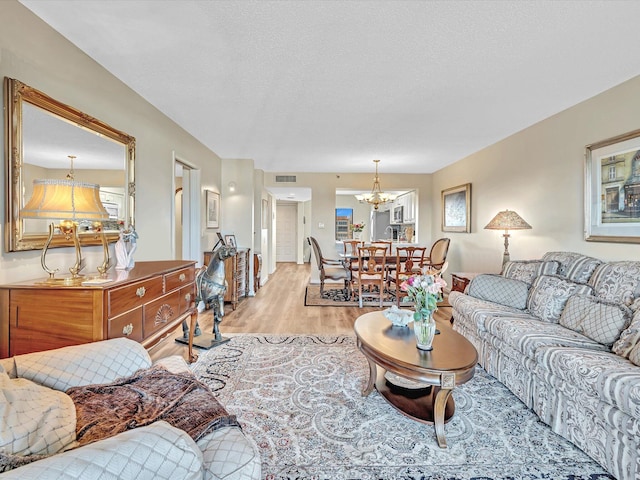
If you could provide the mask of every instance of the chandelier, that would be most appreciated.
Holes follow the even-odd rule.
[[[358,194],[354,196],[360,201],[365,201],[368,203],[372,204],[375,210],[378,210],[380,204],[383,204],[394,200],[398,196],[394,194],[386,193],[382,192],[378,172],[378,163],[381,161],[377,159],[372,161],[375,163],[375,174],[373,187],[371,193],[365,194]]]

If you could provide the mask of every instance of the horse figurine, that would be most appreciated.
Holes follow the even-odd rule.
[[[196,287],[196,298],[195,300],[199,314],[203,312],[207,306],[213,309],[214,321],[214,341],[218,341],[222,340],[219,330],[219,325],[224,315],[224,297],[227,287],[225,276],[225,269],[224,260],[236,254],[236,248],[230,246],[222,245],[213,252],[209,265],[200,269],[196,275],[195,283]],[[186,320],[182,322],[183,333],[183,338],[187,340],[189,333],[189,329]],[[201,336],[201,329],[196,321],[196,327],[194,332],[194,336]]]

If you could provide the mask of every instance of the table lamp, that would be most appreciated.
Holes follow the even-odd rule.
[[[532,227],[514,211],[504,210],[495,215],[495,217],[483,228],[494,230],[504,230],[504,244],[505,248],[503,256],[503,264],[510,260],[510,255],[508,250],[509,242],[509,230],[531,229]]]
[[[98,269],[101,274],[105,274],[109,266],[109,257],[108,246],[101,222],[108,219],[109,215],[102,203],[99,196],[99,185],[74,181],[72,177],[65,179],[38,179],[33,181],[33,192],[31,197],[20,213],[22,219],[29,218],[59,220],[57,227],[67,240],[73,239],[76,256],[76,264],[70,268],[71,278],[63,279],[54,278],[57,269],[53,270],[46,266],[46,253],[53,239],[56,227],[53,221],[49,224],[49,235],[42,250],[41,261],[42,267],[49,276],[47,283],[77,283],[81,277],[79,273],[82,268],[82,257],[78,233],[78,221],[83,220],[93,221],[96,232],[101,235],[104,253],[104,262]]]

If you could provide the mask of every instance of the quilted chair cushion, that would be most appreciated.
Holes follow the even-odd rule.
[[[577,348],[544,348],[537,352],[536,359],[540,369],[550,373],[560,379],[559,385],[566,389],[566,394],[575,395],[576,389],[591,397],[617,407],[630,416],[640,420],[640,369],[621,357],[609,352],[590,351]]]
[[[529,284],[519,280],[491,274],[483,274],[475,277],[469,284],[467,294],[473,297],[506,306],[522,310],[526,309],[526,305],[529,289]]]
[[[140,343],[124,338],[120,338],[23,355],[14,357],[18,376],[52,388],[56,390],[65,391],[71,387],[91,384],[112,382],[116,378],[128,376],[142,368],[149,368],[152,363],[148,353]]]
[[[248,480],[261,478],[261,460],[257,446],[249,437],[245,436],[238,427],[226,427],[214,431],[204,437],[197,442],[198,447],[202,450],[204,463],[207,467],[205,471],[204,480],[223,480],[227,479],[240,480]]]
[[[0,373],[0,472],[3,468],[2,454],[26,456],[35,455],[54,454],[70,445],[76,438],[75,426],[76,422],[76,411],[72,400],[68,395],[37,384],[26,379],[10,379],[6,373]]]
[[[542,260],[547,261],[555,261],[559,263],[557,274],[577,283],[587,283],[595,270],[602,262],[601,260],[581,254],[572,252],[548,252],[542,256]]]
[[[533,319],[501,317],[497,316],[485,319],[484,325],[487,331],[518,352],[530,358],[534,357],[536,352],[539,348],[548,346],[561,347],[577,347],[591,350],[608,351],[607,347],[579,333],[568,329],[558,324]]]
[[[559,267],[559,263],[555,261],[529,260],[531,261],[510,261],[505,263],[503,267],[502,274],[504,277],[521,281],[531,285],[536,278],[541,275],[551,275],[556,274]]]
[[[559,276],[544,275],[537,278],[532,286],[527,303],[527,307],[530,313],[536,317],[542,320],[553,323],[558,323],[562,312],[569,297],[575,294],[591,294],[591,286],[576,283]]]
[[[605,345],[610,346],[619,338],[621,333],[630,323],[632,316],[631,310],[626,306],[611,302],[589,295],[573,295],[568,300],[560,318],[560,324]]]
[[[589,281],[589,283],[593,288],[594,295],[610,301],[623,304],[630,307],[634,311],[640,308],[640,262],[624,261],[619,262],[612,262],[600,265],[595,272]]]
[[[31,463],[3,474],[2,479],[21,480],[25,479],[56,480],[115,479],[122,480],[201,480],[203,476],[203,462],[202,453],[193,440],[183,431],[173,427],[163,421],[159,421],[147,426],[127,431],[116,436],[61,453],[51,457]]]

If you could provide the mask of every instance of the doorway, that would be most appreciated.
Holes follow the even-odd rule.
[[[172,219],[173,227],[173,235],[172,239],[173,249],[173,258],[179,260],[193,260],[199,263],[202,262],[202,256],[199,233],[201,228],[200,215],[200,171],[183,160],[174,156],[174,197],[173,202],[174,214]]]
[[[297,212],[298,208],[296,202],[277,202],[276,209],[276,262],[297,262]]]

